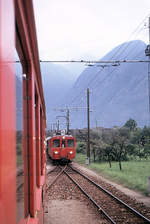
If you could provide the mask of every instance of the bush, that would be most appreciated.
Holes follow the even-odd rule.
[[[76,152],[79,153],[85,154],[86,152],[86,143],[84,142],[77,142],[76,145]]]

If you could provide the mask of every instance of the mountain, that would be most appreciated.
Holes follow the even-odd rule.
[[[75,106],[80,107],[86,107],[86,89],[90,88],[90,107],[94,111],[90,113],[90,117],[91,127],[98,125],[98,126],[111,127],[115,125],[119,126],[124,124],[130,117],[136,120],[139,126],[147,125],[149,120],[148,105],[148,64],[144,62],[145,63],[127,63],[105,64],[90,66],[83,71],[69,92],[69,97],[65,97],[61,104],[62,105],[68,105],[70,108]],[[143,60],[147,60],[145,53],[146,44],[139,40],[134,40],[136,41],[127,42],[120,45],[116,47],[103,57],[101,60],[122,60],[126,59]],[[87,126],[86,109],[80,109],[77,111],[71,111],[71,121],[72,127],[78,127],[78,128]]]
[[[77,78],[82,72],[85,68],[85,65],[80,63],[66,63],[66,65],[63,65],[66,70],[68,70],[68,72],[70,72],[72,79],[72,80],[74,84]]]

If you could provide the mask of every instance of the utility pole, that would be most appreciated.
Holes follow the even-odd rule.
[[[150,125],[150,62],[148,64],[148,85],[149,99],[149,127]],[[148,26],[149,32],[149,46],[148,51],[149,49],[149,53],[148,56],[150,61],[150,17],[149,18]]]
[[[89,165],[90,163],[90,108],[89,104],[90,106],[89,93],[89,88],[87,88],[87,122],[88,130],[88,134],[87,139],[88,137],[87,142],[87,152],[86,165]]]
[[[98,129],[98,123],[96,118],[96,129]]]
[[[149,34],[149,42],[145,51],[146,56],[148,56],[149,57],[148,70],[148,90],[149,104],[149,123],[148,121],[150,127],[150,17],[149,18],[148,24]]]
[[[58,118],[57,125],[57,133],[59,130],[59,120]]]
[[[53,131],[56,130],[56,123],[53,123]]]
[[[66,117],[67,121],[67,134],[69,134],[69,129],[70,117],[69,118],[70,114],[68,107],[67,109],[67,113]]]

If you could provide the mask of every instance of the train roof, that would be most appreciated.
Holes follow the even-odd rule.
[[[69,137],[74,138],[74,136],[68,134],[64,134],[66,133],[62,131],[58,132],[57,132],[52,135],[54,136],[48,136],[46,139],[46,141],[50,140],[52,138],[58,137],[63,138],[65,135],[65,137]]]
[[[54,135],[51,137],[74,137],[71,135]]]

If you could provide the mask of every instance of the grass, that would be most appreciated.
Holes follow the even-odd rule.
[[[118,162],[112,162],[112,168],[109,168],[109,164],[105,162],[98,163],[94,163],[92,162],[89,167],[90,168],[96,171],[105,177],[110,179],[118,183],[122,184],[127,187],[131,189],[137,190],[147,195],[148,193],[148,178],[150,175],[150,161],[128,161],[126,162],[122,162],[122,169],[120,172]],[[75,161],[82,164],[85,164],[85,160],[86,156],[81,154],[76,154],[76,158]]]
[[[17,166],[19,166],[23,163],[22,152],[22,143],[17,142]]]
[[[17,155],[17,167],[18,167],[23,164],[23,162],[22,155]]]
[[[75,161],[81,164],[85,164],[86,155],[84,154],[76,153]]]

